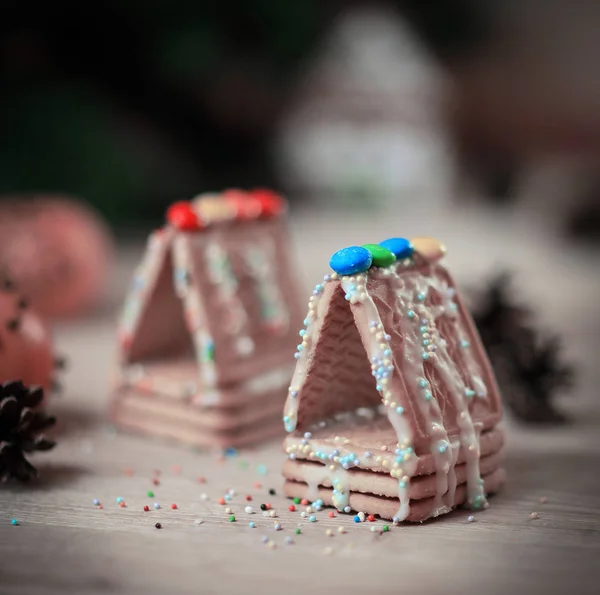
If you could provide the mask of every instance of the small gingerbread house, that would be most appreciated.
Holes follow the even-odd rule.
[[[449,273],[439,262],[446,250],[437,240],[425,238],[404,239],[395,237],[378,245],[356,246],[339,251],[330,259],[334,272],[315,287],[296,357],[297,363],[284,409],[284,423],[288,434],[284,446],[289,458],[284,467],[286,495],[322,501],[346,512],[356,510],[399,521],[421,521],[450,511],[457,504],[468,503],[475,508],[487,507],[486,495],[499,489],[504,477],[501,461],[503,435],[497,425],[501,417],[501,405],[493,373],[473,323]]]
[[[289,358],[297,342],[293,321],[300,318],[294,268],[291,264],[285,225],[286,204],[281,197],[268,190],[251,191],[230,190],[218,195],[202,195],[190,201],[174,203],[167,212],[167,225],[150,236],[144,259],[135,274],[118,329],[119,355],[116,393],[113,405],[113,419],[118,426],[175,439],[192,445],[225,447],[242,445],[278,432],[281,406],[292,371]]]

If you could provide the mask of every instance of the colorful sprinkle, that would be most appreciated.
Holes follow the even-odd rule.
[[[291,512],[295,512],[296,510],[296,509],[295,505],[291,504],[293,505],[289,505],[288,510]]]
[[[254,528],[256,528],[256,526],[255,522],[251,521],[249,524],[249,527],[253,529]]]
[[[11,523],[14,527],[15,526],[19,525],[19,521],[15,518],[14,517],[11,521]]]
[[[316,517],[315,515],[311,515],[309,518],[309,521],[312,522],[316,522]]]
[[[229,522],[235,522],[236,520],[235,514],[234,516],[233,514],[229,516]]]
[[[162,524],[159,522],[158,521],[155,525],[156,530],[157,529],[161,529],[162,528]]]
[[[389,526],[384,524],[382,528],[383,532],[388,532],[389,530]]]
[[[295,533],[297,534],[301,534],[301,532],[302,532],[300,528],[296,528]]]
[[[156,510],[160,509],[161,508],[159,503],[155,502],[153,505]]]
[[[176,504],[174,502],[171,506],[172,509],[176,510],[178,508]]]
[[[149,498],[153,498],[154,497],[154,493],[152,491],[148,491],[147,494],[147,495]]]
[[[253,508],[250,506],[246,506],[245,509],[244,509],[247,514],[252,514],[253,512]]]
[[[143,508],[144,511],[147,512],[150,510],[148,506],[146,504]]]

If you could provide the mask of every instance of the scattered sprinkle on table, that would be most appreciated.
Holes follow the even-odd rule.
[[[235,522],[236,520],[235,514],[234,516],[233,514],[229,516],[229,522]]]
[[[122,500],[119,504],[119,505],[121,508],[125,508],[126,507],[126,503],[123,501]]]
[[[157,502],[156,501],[153,505],[156,510],[160,509],[160,504]]]
[[[389,530],[389,526],[387,525],[383,525],[383,529],[382,527],[383,532],[388,532]]]
[[[260,509],[263,511],[266,511],[267,509],[267,505],[263,503],[263,504],[260,505]]]
[[[276,495],[276,493],[275,489],[271,489],[273,488],[269,489],[269,495],[273,495],[272,496]]]
[[[266,475],[267,473],[267,469],[266,465],[262,464],[263,465],[258,465],[256,469],[257,469],[257,472],[261,475]]]
[[[539,513],[537,512],[533,512],[530,514],[530,518],[536,520],[534,519],[539,519]]]
[[[225,505],[225,503],[226,503],[224,498],[222,497],[220,497],[217,501],[219,505]]]
[[[248,501],[252,501],[252,499],[253,499],[251,495],[246,495],[245,499]]]
[[[378,530],[377,526],[371,526],[370,529],[371,532],[377,532]]]
[[[143,508],[144,511],[147,512],[149,511],[149,508],[146,504]]]
[[[354,518],[354,522],[356,523],[360,523],[361,521],[360,517],[357,514]]]
[[[541,497],[539,500],[540,503],[543,504],[547,503],[547,498],[545,497]]]
[[[275,523],[274,524],[274,528],[276,531],[280,531],[282,528],[281,524],[277,522]]]
[[[162,528],[162,524],[159,522],[158,521],[155,525],[156,530],[157,529],[161,529]]]
[[[100,505],[100,501],[98,499],[94,499],[93,502],[93,503],[95,506],[99,506]]]
[[[251,528],[255,528],[256,526],[255,522],[251,521],[249,524],[250,529]]]
[[[295,505],[291,504],[290,506],[289,504],[288,510],[291,512],[295,512],[296,510],[296,509]]]
[[[226,507],[228,508],[225,508],[225,513],[228,514],[232,513],[232,509],[230,507]]]
[[[374,522],[375,520],[375,516],[371,514],[367,516],[367,518],[369,522]]]
[[[475,521],[475,517],[472,515],[471,515],[467,517],[467,522],[471,523]]]
[[[301,499],[300,503],[305,506],[309,504],[308,500],[306,499]]]
[[[156,478],[155,477],[152,481],[153,485],[158,486],[160,483],[160,481]]]
[[[204,523],[204,520],[199,518],[194,521],[195,525],[200,525]]]
[[[275,511],[274,510],[270,510],[268,514],[269,516],[269,517],[273,518],[277,516]]]
[[[316,517],[315,515],[311,515],[309,518],[309,521],[312,522],[316,522]]]
[[[364,522],[365,518],[365,513],[363,512],[358,512],[357,516],[359,517],[360,522]]]
[[[117,504],[120,504],[125,500],[121,497],[117,497],[116,500]]]
[[[293,540],[291,536],[286,536],[285,541],[285,543],[289,545],[293,544]]]
[[[335,514],[333,511],[329,511],[328,514],[329,517],[331,518],[335,518],[336,515]]]
[[[253,510],[252,506],[246,506],[245,509],[244,509],[247,514],[253,514]]]
[[[198,477],[197,481],[202,484],[206,483],[206,478],[203,476],[199,476],[201,477]]]
[[[295,533],[297,534],[301,534],[301,532],[302,532],[300,528],[296,528]]]
[[[208,495],[206,493],[202,493],[200,496],[200,500],[202,501],[206,501],[208,499]]]
[[[147,495],[149,498],[153,498],[154,497],[154,493],[152,491],[148,491],[147,494]]]
[[[330,537],[333,536],[333,532],[332,529],[327,529],[325,533],[326,533],[326,535]]]
[[[18,526],[19,524],[18,520],[15,518],[14,517],[11,521],[11,524],[14,526]]]

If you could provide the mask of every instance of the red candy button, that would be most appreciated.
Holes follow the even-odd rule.
[[[172,204],[167,211],[167,219],[170,224],[181,231],[198,231],[202,226],[197,216],[193,211],[189,202],[183,201]]]
[[[262,217],[271,218],[281,214],[285,206],[284,199],[276,193],[267,189],[256,189],[251,193],[254,200],[257,201],[260,206],[260,212]]]
[[[260,215],[260,204],[258,204],[248,192],[237,189],[228,189],[222,193],[223,198],[233,205],[234,205],[236,213],[236,219],[244,221],[255,219]]]

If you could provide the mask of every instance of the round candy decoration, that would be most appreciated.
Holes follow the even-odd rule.
[[[180,201],[172,204],[167,211],[167,221],[175,228],[182,231],[196,231],[202,228],[201,227],[199,219],[188,201]]]
[[[380,243],[379,246],[383,247],[391,252],[395,255],[396,259],[400,260],[408,258],[412,255],[413,251],[413,246],[411,242],[407,239],[403,238],[390,238]]]
[[[191,200],[191,207],[199,219],[208,224],[234,220],[236,216],[236,207],[231,202],[224,200],[219,194],[203,194]]]
[[[351,246],[335,252],[330,259],[330,266],[334,271],[340,275],[350,275],[363,272],[369,269],[372,264],[373,260],[371,253],[366,248],[357,246]]]
[[[251,192],[252,197],[259,203],[261,217],[270,218],[277,216],[282,213],[285,207],[285,203],[281,196],[280,196],[274,191],[267,189],[256,189]]]
[[[393,252],[386,248],[376,244],[367,244],[362,246],[369,251],[372,257],[372,266],[382,267],[386,267],[391,265],[396,261],[396,257]]]
[[[247,191],[233,188],[225,190],[222,194],[223,198],[235,208],[236,218],[239,220],[244,221],[256,219],[260,214],[261,210],[260,203],[254,199]]]
[[[446,249],[445,245],[435,238],[429,237],[416,237],[411,239],[414,246],[414,251],[418,253],[424,260],[431,264],[435,264],[444,257],[446,253]]]

